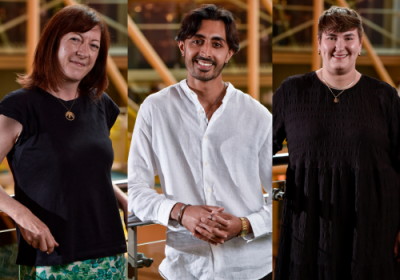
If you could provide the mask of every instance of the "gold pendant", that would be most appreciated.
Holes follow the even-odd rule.
[[[74,120],[75,118],[74,112],[73,114],[71,111],[67,111],[65,115],[66,119],[70,121]]]
[[[339,100],[336,96],[334,99],[334,103],[338,103],[339,101]]]

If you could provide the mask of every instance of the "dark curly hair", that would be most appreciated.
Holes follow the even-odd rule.
[[[240,50],[239,42],[239,38],[238,33],[235,22],[234,17],[232,13],[222,8],[217,8],[215,5],[211,4],[209,5],[205,5],[201,7],[191,11],[184,16],[179,32],[175,40],[178,42],[180,41],[184,41],[187,39],[192,37],[199,30],[201,26],[202,20],[211,20],[216,21],[220,20],[225,23],[225,27],[227,42],[230,49],[236,53]]]

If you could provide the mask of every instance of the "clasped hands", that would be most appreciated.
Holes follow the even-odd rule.
[[[227,212],[223,212],[225,208],[221,207],[202,205],[195,205],[193,206],[187,206],[184,211],[181,220],[183,226],[187,229],[197,238],[207,242],[213,245],[221,244],[237,236],[242,231],[242,223],[239,218]],[[177,214],[183,205],[182,203],[177,203],[171,212],[171,218],[177,220]],[[250,223],[248,223],[248,228],[251,228]]]

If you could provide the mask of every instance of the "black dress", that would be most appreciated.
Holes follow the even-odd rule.
[[[394,244],[396,236],[400,229],[400,191],[399,187],[400,153],[400,101],[396,90],[384,82],[364,76],[352,88],[345,90],[339,98],[339,103],[334,103],[332,94],[313,72],[303,75],[290,77],[284,81],[274,95],[273,106],[274,154],[282,148],[282,142],[287,139],[289,154],[289,161],[279,249],[275,269],[275,280],[311,280],[315,279],[334,280],[351,279],[355,280],[400,279],[400,266],[394,259]]]

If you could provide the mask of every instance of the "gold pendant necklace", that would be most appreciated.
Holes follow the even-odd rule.
[[[77,98],[77,94],[76,92],[75,98],[70,108],[66,107],[65,105],[61,100],[61,99],[56,96],[56,97],[60,102],[67,110],[67,112],[65,114],[66,119],[70,121],[73,121],[75,119],[75,115],[71,110]]]
[[[321,76],[322,80],[334,97],[334,103],[339,103],[339,101],[338,97],[349,87],[353,84],[356,78],[356,73],[357,73],[356,71],[355,76],[352,82],[348,85],[342,88],[338,88],[339,90],[342,89],[342,90],[339,94],[335,95],[331,89],[331,87],[324,79],[322,74],[322,70],[321,72]],[[332,87],[332,88],[336,89],[333,87]]]
[[[73,112],[69,111],[67,111],[65,115],[66,119],[71,121],[75,119],[75,116]]]

